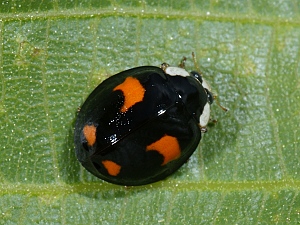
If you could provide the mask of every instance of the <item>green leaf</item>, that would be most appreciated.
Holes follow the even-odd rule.
[[[276,1],[266,0],[200,1],[104,1],[14,1],[0,2],[0,129],[0,155],[0,218],[1,224],[271,224],[295,224],[300,222],[300,156],[299,152],[300,142],[300,74],[300,25],[299,2],[294,0]],[[177,172],[165,180],[151,185],[127,188],[110,184],[95,178],[81,167],[74,154],[73,129],[76,112],[87,96],[102,80],[122,70],[141,65],[160,65],[163,61],[176,66],[184,55],[188,57],[187,70],[195,69],[191,57],[192,50],[196,53],[201,70],[219,97],[221,104],[229,108],[226,114],[215,105],[211,116],[218,121],[203,137],[199,147],[189,161]]]

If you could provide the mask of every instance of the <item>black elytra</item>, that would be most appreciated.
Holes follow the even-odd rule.
[[[80,109],[77,115],[75,129],[75,147],[76,155],[81,164],[91,173],[101,179],[116,184],[130,186],[147,184],[164,179],[182,166],[194,152],[201,139],[201,130],[199,124],[199,118],[204,112],[205,105],[210,104],[210,92],[203,87],[201,75],[193,72],[188,76],[180,74],[180,67],[178,75],[170,75],[162,68],[151,66],[141,66],[124,71],[110,77],[101,83],[88,97]]]

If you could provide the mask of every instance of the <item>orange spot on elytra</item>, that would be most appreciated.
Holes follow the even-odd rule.
[[[127,77],[124,82],[120,84],[113,89],[114,91],[119,90],[120,90],[123,92],[124,98],[124,103],[120,110],[120,111],[124,113],[125,112],[131,107],[135,104],[142,101],[144,97],[145,90],[143,86],[141,84],[138,79],[131,77]]]
[[[96,140],[96,127],[93,125],[85,125],[83,129],[83,133],[85,138],[87,141],[88,146],[91,146],[95,144]]]
[[[179,157],[181,153],[179,144],[177,138],[167,135],[166,135],[162,137],[162,138],[155,142],[147,146],[146,149],[148,151],[158,151],[164,158],[162,165],[164,165],[171,161],[176,159],[179,158]]]
[[[103,161],[102,162],[102,163],[108,172],[111,176],[117,176],[119,174],[121,167],[121,166],[114,162],[109,160],[105,160]]]

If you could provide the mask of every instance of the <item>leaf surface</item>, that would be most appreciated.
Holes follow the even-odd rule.
[[[242,0],[226,1],[87,1],[25,1],[1,1],[0,6],[0,147],[1,151],[0,164],[0,223],[8,224],[295,224],[300,221],[300,180],[299,130],[300,88],[300,25],[299,2],[291,0],[281,1]],[[197,59],[205,78],[209,81],[221,104],[229,108],[230,112],[224,113],[214,104],[212,117],[218,121],[203,137],[199,146],[189,161],[177,172],[165,180],[151,185],[129,188],[113,185],[95,178],[81,167],[74,155],[73,132],[74,121],[77,109],[96,86],[109,76],[126,69],[143,65],[160,65],[163,61],[176,66],[184,55],[188,57],[187,70],[195,70],[191,57],[193,50],[197,55]]]

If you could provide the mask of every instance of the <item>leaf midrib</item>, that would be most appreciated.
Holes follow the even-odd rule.
[[[45,19],[74,18],[87,18],[100,17],[119,16],[123,16],[145,18],[150,18],[154,17],[156,18],[179,19],[186,19],[187,17],[186,11],[166,10],[162,10],[160,11],[155,8],[148,7],[145,9],[141,7],[135,8],[134,9],[130,8],[122,7],[112,11],[112,8],[98,9],[92,9],[80,8],[57,11],[52,10],[50,11],[35,12],[23,13],[0,13],[1,21],[20,20],[24,21],[28,20]],[[188,20],[203,20],[212,21],[233,22],[248,23],[252,24],[275,25],[281,25],[300,26],[300,18],[296,17],[291,17],[287,18],[283,17],[277,17],[268,15],[264,16],[259,14],[256,14],[252,12],[248,14],[244,14],[241,16],[238,12],[235,14],[231,12],[219,14],[218,12],[211,12],[207,15],[207,11],[202,11],[190,9]]]
[[[176,188],[176,192],[187,191],[216,191],[224,193],[248,191],[259,191],[263,190],[271,193],[275,193],[285,189],[295,190],[299,190],[300,181],[291,179],[287,180],[269,181],[238,181],[228,182],[220,181],[186,182],[169,181],[167,185],[162,182],[143,186],[133,187],[127,189],[123,186],[119,186],[106,183],[95,183],[65,184],[61,183],[49,184],[2,184],[0,188],[0,192],[2,195],[7,194],[28,194],[36,196],[68,194],[77,193],[84,193],[98,191],[113,191],[137,190],[135,191],[154,189],[174,191]]]

